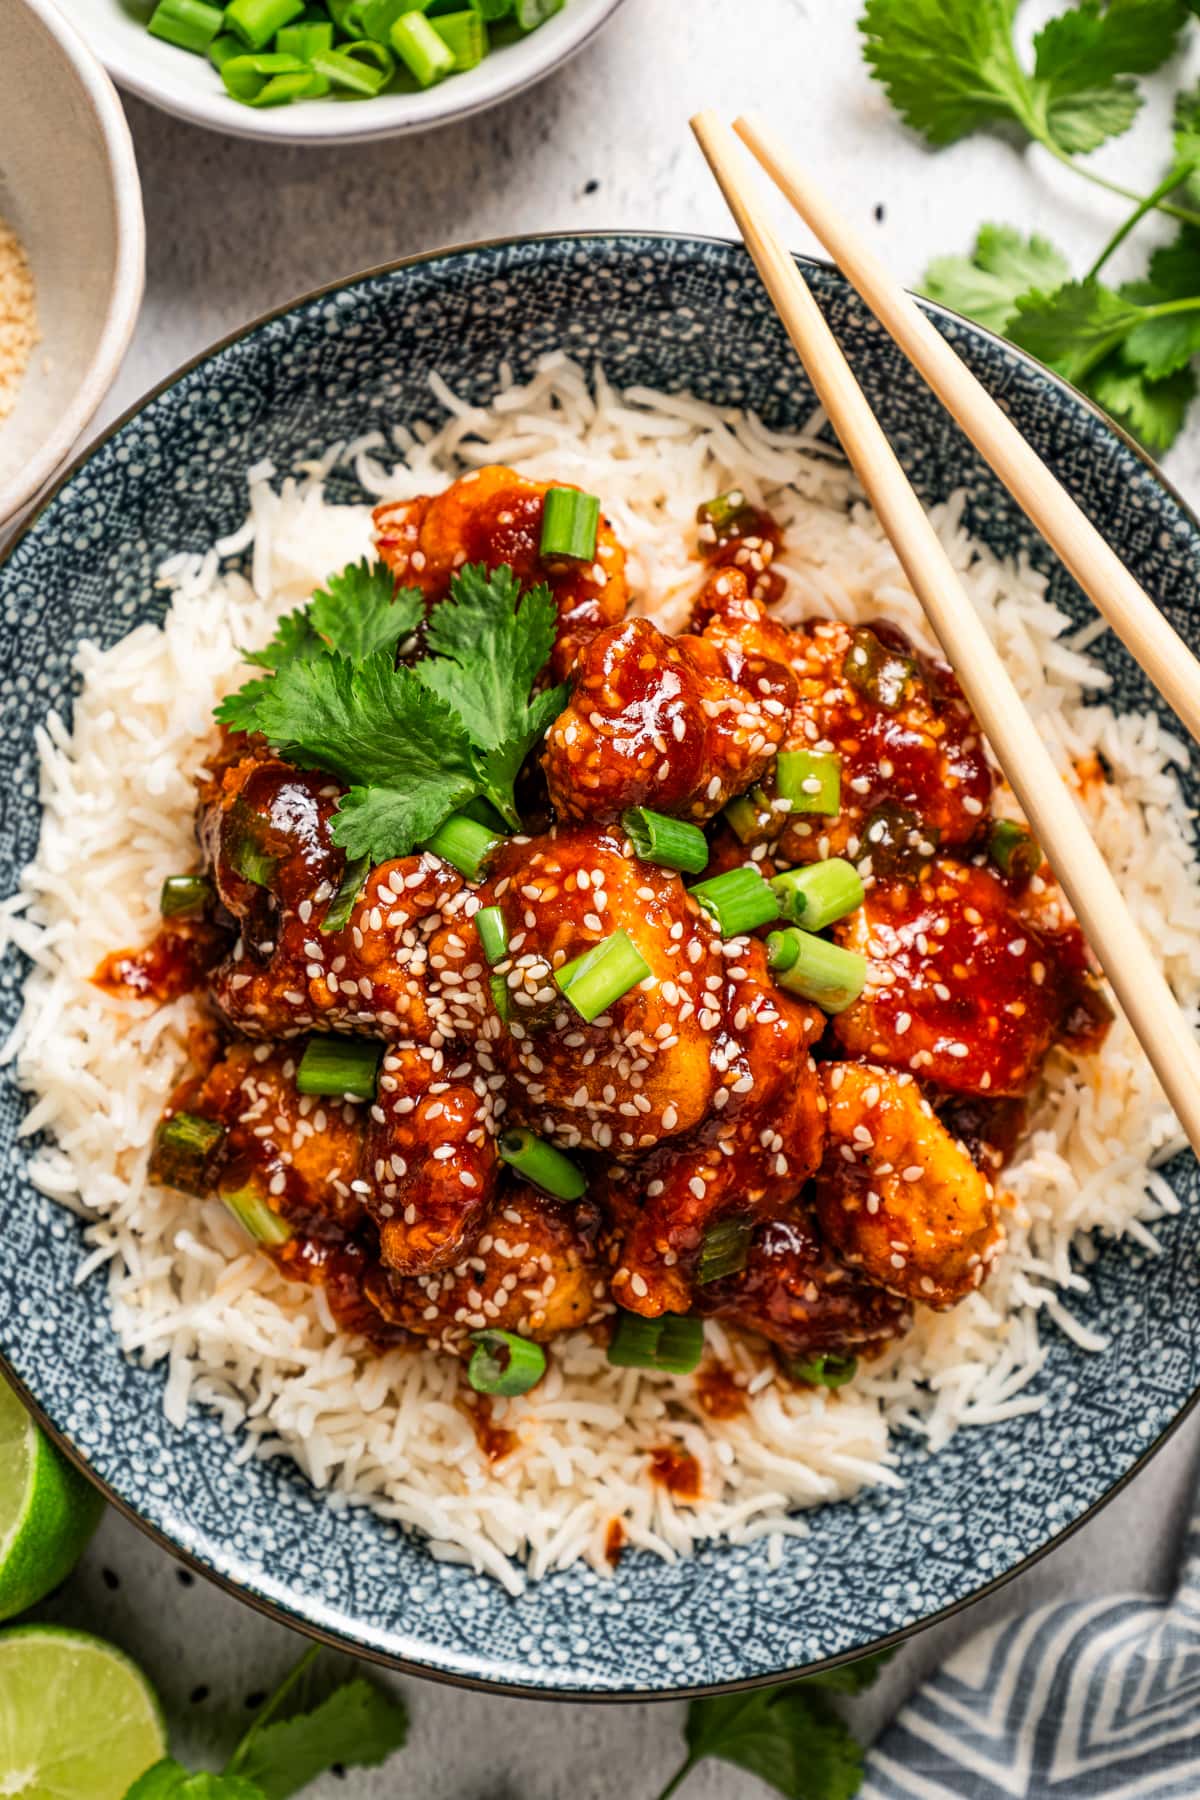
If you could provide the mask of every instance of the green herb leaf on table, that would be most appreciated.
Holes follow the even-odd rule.
[[[1098,280],[1068,281],[1051,294],[1036,290],[1021,296],[1007,333],[1014,342],[1076,383],[1124,340],[1141,318],[1141,309]]]
[[[262,1794],[264,1800],[286,1800],[334,1765],[373,1766],[383,1762],[406,1741],[408,1721],[404,1705],[361,1677],[340,1685],[313,1709],[253,1727],[230,1760],[229,1771],[249,1781],[251,1792]]]
[[[165,1759],[148,1769],[126,1792],[125,1800],[266,1800],[263,1790],[254,1782],[235,1775],[204,1772],[192,1773],[172,1759]]]
[[[558,612],[548,587],[540,583],[521,596],[519,581],[506,564],[489,575],[484,565],[467,565],[456,575],[450,596],[430,614],[426,644],[436,654],[415,666],[418,677],[458,713],[476,750],[483,793],[512,827],[519,823],[513,792],[514,782],[527,753],[566,703],[566,686],[550,689],[530,698],[532,685],[553,649]]]
[[[703,1759],[714,1757],[733,1764],[760,1777],[789,1800],[852,1800],[862,1782],[862,1752],[839,1716],[825,1697],[798,1682],[754,1692],[693,1701],[689,1706],[686,1730],[688,1758],[676,1781]]]
[[[1031,289],[1052,292],[1069,280],[1070,268],[1065,257],[1048,240],[1036,235],[1026,239],[1012,227],[984,223],[969,256],[943,256],[928,265],[922,289],[932,299],[970,317],[998,333],[1004,333],[1015,314],[1019,298]]]
[[[1098,405],[1151,451],[1165,451],[1178,435],[1196,391],[1196,378],[1190,369],[1181,369],[1164,380],[1148,381],[1143,371],[1128,367],[1119,354],[1098,366],[1087,379],[1087,390]]]
[[[1186,225],[1172,243],[1159,247],[1151,257],[1145,279],[1125,284],[1120,293],[1127,299],[1147,309],[1178,304],[1180,310],[1143,320],[1132,328],[1123,346],[1125,359],[1143,370],[1147,379],[1155,382],[1185,367],[1200,350],[1200,231]]]
[[[1069,153],[1085,153],[1129,128],[1142,102],[1131,75],[1153,72],[1175,51],[1186,14],[1178,0],[1110,0],[1103,8],[1094,0],[1085,2],[1050,20],[1035,39],[1034,86],[1038,104],[1044,106],[1048,132],[1057,145]]]
[[[1194,199],[1200,199],[1200,83],[1191,89],[1179,92],[1175,98],[1173,116],[1173,141],[1175,162],[1189,166],[1189,171],[1182,179],[1182,185],[1186,193]]]

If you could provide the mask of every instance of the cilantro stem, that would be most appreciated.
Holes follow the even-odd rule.
[[[282,1680],[255,1715],[246,1732],[235,1747],[225,1767],[224,1774],[237,1774],[241,1759],[245,1756],[252,1741],[263,1725],[276,1713],[287,1694],[305,1674],[322,1652],[322,1645],[313,1645]]]
[[[1143,199],[1108,240],[1087,272],[1085,279],[1094,279],[1118,247],[1148,212],[1158,207],[1160,201],[1177,187],[1193,166],[1190,162],[1180,162],[1173,165],[1164,179],[1152,192]]]
[[[1145,197],[1083,165],[1075,156],[1061,149],[1049,135],[1037,130],[1030,134],[1059,162],[1096,186],[1147,209],[1151,208],[1189,224],[1200,226],[1200,213],[1153,196]]]
[[[665,1800],[676,1791],[695,1765],[694,1760],[689,1756],[683,1762],[675,1773],[658,1795],[656,1800]]]

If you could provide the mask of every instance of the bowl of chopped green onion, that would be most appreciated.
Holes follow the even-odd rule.
[[[117,83],[145,100],[198,125],[236,135],[289,142],[336,143],[387,137],[434,126],[493,105],[542,78],[585,43],[622,0],[75,0],[75,21]]]

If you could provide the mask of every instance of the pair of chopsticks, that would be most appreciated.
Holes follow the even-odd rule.
[[[770,222],[763,198],[752,183],[733,135],[710,111],[693,118],[693,129],[806,372],[1004,771],[1194,1150],[1200,1155],[1200,1048],[1002,662],[804,278]],[[1082,586],[1194,737],[1200,738],[1200,665],[1122,563],[974,376],[768,129],[751,119],[738,119],[735,129]]]

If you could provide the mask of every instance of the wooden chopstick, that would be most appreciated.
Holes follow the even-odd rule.
[[[1046,466],[1005,413],[865,242],[807,175],[774,132],[754,116],[738,118],[734,128],[886,329],[907,355],[1190,732],[1200,740],[1200,663],[1071,496]]]
[[[762,196],[756,192],[733,134],[709,111],[690,122],[790,338],[958,679],[1194,1149],[1200,1154],[1200,1049],[1159,967],[1136,926],[1112,877],[949,559],[796,264],[771,225]]]

